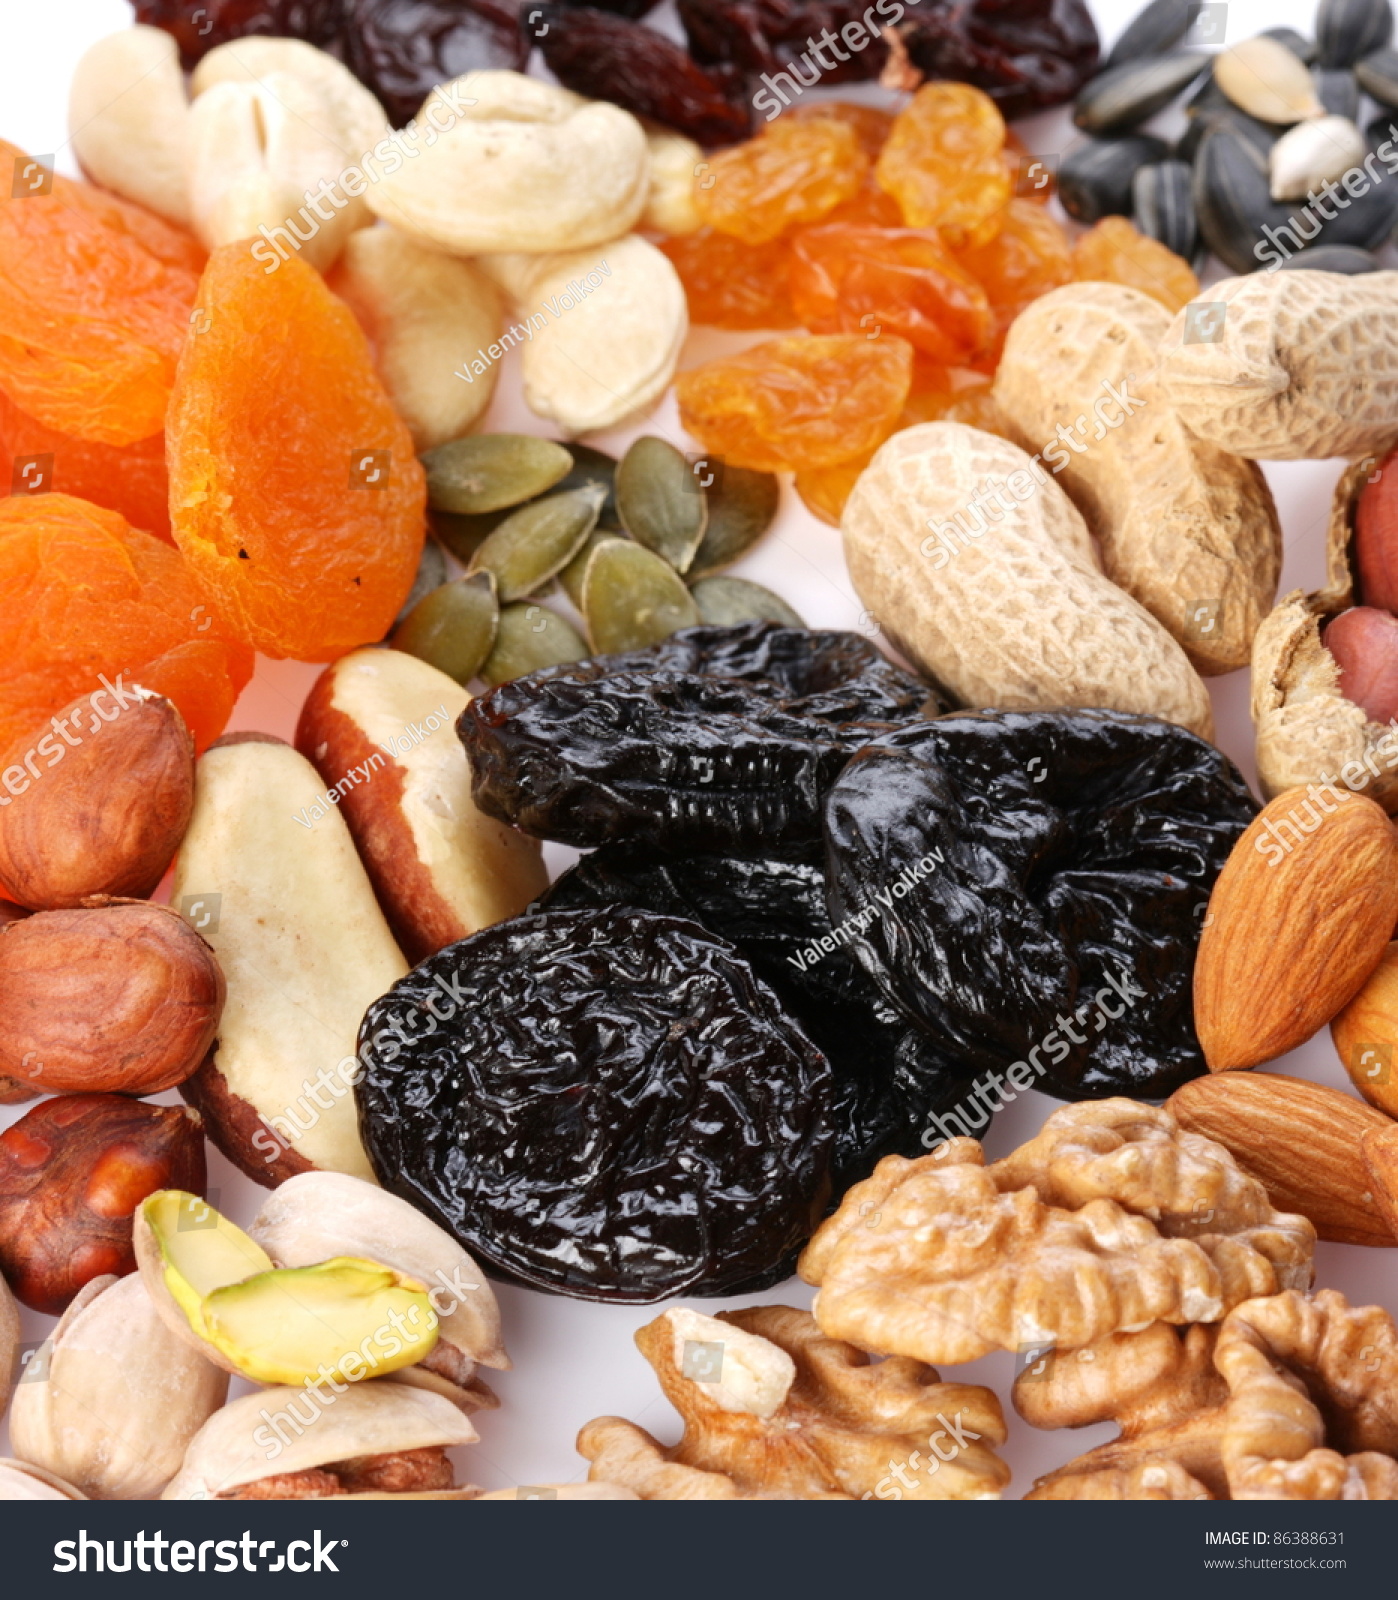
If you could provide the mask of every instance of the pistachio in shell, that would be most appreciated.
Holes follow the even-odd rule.
[[[399,625],[391,639],[392,647],[428,663],[464,686],[479,673],[495,643],[499,614],[495,577],[490,571],[484,570],[442,585],[424,598]]]
[[[460,514],[482,514],[521,504],[551,489],[573,468],[573,457],[561,444],[527,435],[497,433],[466,436],[426,451],[420,458],[427,475],[428,504],[437,510]]]
[[[775,473],[715,463],[712,483],[706,488],[708,523],[687,573],[690,583],[708,576],[739,560],[767,531],[776,517],[780,500],[780,483]]]
[[[0,1418],[4,1415],[8,1403],[18,1363],[21,1324],[17,1305],[4,1280],[0,1276]]]
[[[634,442],[623,457],[616,470],[616,503],[622,526],[634,541],[662,558],[679,573],[687,572],[703,537],[708,519],[707,497],[697,467],[667,440],[645,435]]]
[[[752,622],[771,620],[790,627],[804,628],[807,624],[785,601],[768,589],[747,580],[725,576],[703,578],[692,585],[691,592],[703,623],[718,626],[738,626]]]
[[[535,594],[574,557],[596,524],[607,493],[600,484],[592,484],[546,496],[518,509],[499,524],[476,550],[467,576],[486,571],[493,573],[500,603],[507,604]]]
[[[88,1499],[81,1491],[56,1475],[32,1464],[8,1457],[0,1457],[0,1501],[75,1501]]]
[[[225,1401],[228,1376],[165,1326],[139,1276],[95,1278],[76,1298],[39,1351],[32,1356],[15,1391],[10,1414],[11,1440],[19,1458],[55,1475],[93,1499],[143,1499],[156,1497],[178,1470],[188,1442]]]
[[[533,601],[508,605],[501,609],[495,644],[479,675],[482,681],[490,687],[547,667],[584,659],[591,653],[587,643],[570,623],[550,608]]]
[[[191,1342],[219,1366],[263,1384],[294,1384],[323,1379],[325,1369],[338,1369],[347,1382],[388,1374],[428,1356],[437,1341],[436,1317],[423,1284],[378,1262],[350,1256],[333,1257],[305,1267],[279,1269],[253,1239],[195,1196],[176,1190],[162,1190],[148,1198],[137,1211],[134,1228],[138,1264],[152,1299],[171,1330],[182,1334],[181,1317]]]
[[[584,575],[582,608],[593,649],[598,654],[620,653],[657,643],[681,629],[696,625],[700,619],[696,603],[671,565],[638,544],[621,540],[606,540],[597,546]]]

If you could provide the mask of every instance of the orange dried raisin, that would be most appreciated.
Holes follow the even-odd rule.
[[[796,336],[770,341],[679,375],[676,384],[682,425],[710,451],[734,465],[768,471],[829,466],[872,449],[883,439],[903,406],[911,383],[913,351],[908,342],[896,337]]]
[[[0,140],[0,385],[22,411],[49,427],[72,436],[123,447],[149,438],[163,427],[176,365],[188,328],[203,253],[193,239],[152,214],[83,183],[46,173],[14,146]],[[31,170],[39,192],[23,193],[23,173]]]
[[[800,230],[792,239],[789,283],[792,303],[801,322],[814,333],[862,333],[867,339],[893,332],[933,359],[953,364],[964,360],[984,344],[991,329],[990,304],[984,289],[957,262],[934,230],[830,225]]]
[[[987,293],[992,314],[986,354],[992,363],[998,359],[1009,325],[1031,301],[1072,279],[1072,251],[1066,232],[1058,222],[1039,207],[1019,198],[1009,203],[1001,231],[988,243],[956,252],[956,261]]]
[[[50,428],[24,413],[0,390],[0,474],[9,474],[17,493],[29,493],[38,488],[67,494],[117,511],[134,526],[169,539],[168,488],[163,431],[129,446],[119,447],[71,437]]]
[[[791,306],[787,289],[788,249],[784,240],[753,246],[707,227],[693,234],[664,240],[660,247],[674,265],[685,290],[691,322],[730,330],[783,329],[798,326],[799,320]]]
[[[239,692],[253,674],[253,652],[228,638],[180,553],[152,535],[130,526],[118,513],[60,493],[0,499],[0,590],[7,602],[0,610],[0,650],[7,667],[0,689],[0,749],[35,733],[62,707],[101,688],[101,675],[131,687],[138,683],[169,697],[179,708],[201,749],[222,732]]]
[[[416,576],[425,530],[425,479],[408,433],[375,374],[366,339],[348,308],[328,290],[318,272],[293,257],[268,276],[241,242],[214,251],[201,282],[197,306],[205,331],[190,339],[179,366],[168,424],[172,530],[177,544],[221,610],[235,636],[270,655],[325,662],[386,634]]]
[[[1013,197],[1028,200],[1040,206],[1046,205],[1056,192],[1056,182],[1053,169],[1048,159],[1032,154],[1009,126],[1007,127],[1005,147],[1002,153],[1002,158],[1011,181]]]
[[[893,114],[875,107],[848,101],[822,101],[799,104],[783,113],[787,121],[827,120],[843,123],[855,133],[864,152],[872,163],[876,160],[892,129],[895,119]]]
[[[859,191],[870,165],[853,128],[839,121],[822,118],[802,121],[785,120],[775,123],[754,138],[713,155],[694,185],[695,205],[706,224],[754,246],[774,240],[792,227],[814,222]]]
[[[876,181],[898,201],[908,227],[939,229],[953,247],[982,244],[994,236],[1012,192],[1012,177],[1004,159],[1005,124],[993,101],[978,89],[962,83],[936,82],[922,86],[897,118],[877,162]]]
[[[1107,281],[1132,287],[1154,297],[1174,313],[1199,293],[1199,282],[1187,263],[1163,245],[1141,233],[1124,217],[1110,216],[1103,219],[1079,238],[1072,251],[1072,277],[1078,281]]]

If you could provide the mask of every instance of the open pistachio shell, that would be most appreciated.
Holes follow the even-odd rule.
[[[18,1308],[4,1281],[0,1277],[0,1417],[3,1417],[8,1404],[16,1368],[20,1337],[20,1322]]]
[[[25,1500],[66,1501],[87,1500],[87,1496],[58,1476],[32,1464],[12,1458],[0,1458],[0,1500],[12,1501]]]

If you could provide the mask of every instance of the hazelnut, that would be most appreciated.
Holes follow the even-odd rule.
[[[60,1314],[88,1282],[107,1273],[126,1274],[135,1268],[131,1215],[146,1196],[168,1184],[202,1190],[206,1175],[202,1128],[198,1114],[186,1108],[165,1107],[113,1095],[89,1094],[45,1100],[0,1135],[0,1267],[20,1302],[46,1314]]]
[[[1370,722],[1385,725],[1398,711],[1398,618],[1373,606],[1356,606],[1336,617],[1325,630],[1323,643],[1340,668],[1339,688],[1344,697],[1362,709]]]
[[[225,995],[224,979],[212,950],[175,911],[145,902],[126,902],[79,909],[42,912],[0,930],[0,1075],[24,1087],[55,1093],[109,1092],[141,1095],[157,1093],[181,1083],[197,1069],[215,1038]]]
[[[1390,611],[1398,609],[1398,470],[1398,452],[1393,452],[1380,463],[1379,469],[1371,474],[1358,496],[1354,511],[1354,563],[1361,593],[1368,605]]]
[[[72,907],[97,894],[144,897],[155,890],[181,841],[192,811],[194,788],[194,744],[179,712],[169,701],[146,690],[126,687],[119,676],[115,683],[69,704],[51,721],[54,731],[19,742],[0,758],[0,891],[23,906],[39,909]]]

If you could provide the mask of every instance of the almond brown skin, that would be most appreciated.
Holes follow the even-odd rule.
[[[41,912],[0,931],[0,1075],[23,1088],[61,1094],[100,1092],[147,1095],[176,1086],[197,1069],[215,1037],[225,998],[224,978],[211,948],[176,912],[147,902],[129,901],[86,908]]]
[[[1331,1035],[1340,1060],[1356,1089],[1369,1103],[1391,1116],[1398,1116],[1398,941],[1388,943],[1379,963],[1356,995],[1331,1022]]]
[[[1284,791],[1245,830],[1214,886],[1198,951],[1194,976],[1195,1025],[1211,1072],[1253,1067],[1298,1047],[1329,1021],[1354,997],[1378,964],[1398,917],[1398,839],[1381,807],[1369,798],[1321,784]]]
[[[0,1269],[18,1299],[35,1311],[59,1316],[86,1283],[107,1273],[124,1275],[135,1269],[131,1218],[137,1206],[158,1188],[173,1187],[203,1195],[206,1179],[204,1139],[198,1115],[183,1107],[165,1107],[106,1093],[45,1100],[0,1135]]]
[[[1178,1089],[1165,1105],[1186,1130],[1213,1139],[1229,1150],[1243,1170],[1263,1183],[1275,1208],[1307,1216],[1322,1240],[1386,1248],[1398,1242],[1367,1172],[1360,1148],[1365,1138],[1398,1126],[1348,1093],[1303,1080],[1272,1073],[1226,1073],[1192,1081]]]
[[[67,740],[52,732],[21,743],[0,757],[0,773],[17,766],[29,784],[19,796],[0,790],[0,891],[19,904],[36,910],[75,907],[92,895],[147,897],[157,887],[187,828],[193,805],[195,760],[193,739],[177,709],[165,698],[141,691],[141,698],[120,708],[113,719],[105,722],[85,696],[64,708],[53,721],[67,725]]]
[[[1362,1153],[1376,1203],[1394,1234],[1398,1239],[1398,1123],[1389,1123],[1385,1128],[1375,1127],[1366,1132],[1361,1142]]]

